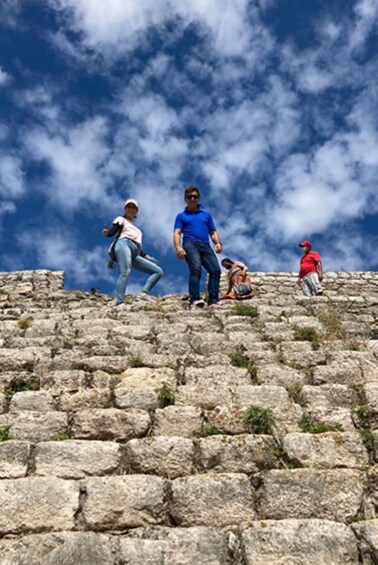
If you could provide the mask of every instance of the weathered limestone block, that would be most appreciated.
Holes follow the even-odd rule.
[[[326,470],[298,469],[290,470],[271,470],[264,475],[259,514],[263,519],[313,518],[326,519],[349,523],[354,519],[361,505],[364,486],[364,478],[361,472],[348,469]]]
[[[86,386],[86,377],[84,371],[76,370],[58,370],[54,371],[42,373],[40,377],[40,382],[41,388],[50,390],[53,394],[57,394],[60,392],[74,392]]]
[[[315,422],[322,423],[332,426],[340,426],[340,431],[347,432],[354,432],[355,430],[351,409],[346,408],[342,408],[322,406],[311,406],[306,408],[306,412],[312,417]]]
[[[258,366],[257,373],[258,382],[262,385],[278,386],[305,385],[308,381],[308,376],[304,373],[300,371],[278,363],[272,364],[263,364]]]
[[[282,360],[285,364],[293,363],[300,368],[304,368],[326,363],[326,358],[325,353],[321,350],[313,350],[311,342],[306,341],[297,341],[293,342],[283,342],[278,346],[281,352]]]
[[[146,323],[140,324],[142,323],[134,324],[125,324],[120,326],[118,325],[112,328],[111,329],[112,336],[117,336],[121,335],[130,339],[137,340],[148,341],[151,337],[151,331],[153,327],[153,321],[146,321]]]
[[[231,343],[230,344],[235,348],[241,348],[239,347],[245,348],[246,351],[249,352],[249,346],[255,342],[259,342],[263,339],[261,335],[256,331],[247,327],[242,331],[230,331],[228,336]]]
[[[361,557],[360,563],[364,565],[373,565],[377,562],[378,554],[378,519],[375,519],[364,522],[360,522],[352,524],[351,527],[358,539]]]
[[[176,391],[175,400],[175,405],[186,405],[199,406],[204,408],[211,409],[218,405],[231,403],[232,399],[232,389],[226,385],[220,385],[210,384],[207,386],[191,385],[179,386]]]
[[[236,387],[243,384],[247,385],[251,384],[251,378],[247,369],[230,366],[218,365],[200,368],[194,367],[186,367],[184,376],[186,385],[191,385],[200,387],[215,386],[220,385],[230,387]]]
[[[273,427],[274,433],[280,437],[288,433],[292,432],[296,432],[300,431],[300,422],[303,416],[303,410],[300,405],[293,403],[289,403],[285,404],[280,404],[272,408],[274,422]]]
[[[298,520],[291,519],[278,521],[269,520],[252,523],[252,527],[242,533],[242,542],[244,558],[248,564],[265,565],[297,564],[304,565],[355,565],[359,563],[356,539],[350,529],[343,524],[324,520]]]
[[[25,370],[32,371],[39,365],[43,364],[43,361],[51,361],[51,351],[47,348],[30,347],[28,348],[20,349],[4,348],[0,349],[0,366],[3,372]]]
[[[168,528],[164,527],[155,530],[151,528],[134,530],[129,533],[130,537],[120,537],[120,555],[126,565],[225,565],[229,563],[229,535],[214,528],[199,527],[183,528]]]
[[[263,332],[266,339],[273,341],[289,341],[294,340],[294,330],[289,326],[287,322],[268,322],[264,324],[264,328]]]
[[[212,470],[239,473],[255,473],[261,468],[270,468],[275,467],[278,463],[276,452],[278,447],[272,436],[261,435],[244,434],[233,437],[221,435],[204,438],[199,440],[199,446],[200,460],[203,467],[207,471]]]
[[[9,408],[11,412],[31,411],[44,412],[54,411],[56,407],[53,396],[47,391],[40,390],[38,391],[28,391],[15,393],[11,400]]]
[[[17,540],[4,540],[0,542],[1,565],[79,565],[83,564],[94,565],[116,565],[116,558],[117,540],[111,536],[90,532],[61,532],[63,533],[37,534],[25,536]]]
[[[110,389],[89,389],[71,393],[62,393],[59,398],[59,405],[61,410],[68,412],[82,410],[92,408],[108,408],[112,407],[112,395]]]
[[[174,478],[192,474],[193,470],[194,448],[191,440],[180,437],[174,437],[152,437],[140,439],[135,439],[128,442],[126,446],[126,463],[130,468],[132,473],[153,474]]]
[[[236,390],[234,399],[235,403],[244,406],[254,405],[267,408],[276,406],[280,404],[285,404],[289,403],[289,399],[288,394],[285,388],[280,386],[259,385],[259,386],[248,385],[246,386],[239,386]]]
[[[352,408],[357,403],[356,392],[351,388],[346,385],[338,384],[330,384],[326,385],[320,385],[316,386],[306,385],[302,388],[302,394],[309,405],[314,406],[320,405],[319,406]]]
[[[283,448],[289,457],[294,460],[299,462],[301,466],[329,469],[338,467],[361,468],[369,463],[368,455],[360,434],[356,433],[342,433],[328,432],[321,434],[295,433],[285,435],[283,439]]]
[[[126,369],[128,363],[127,356],[100,356],[84,357],[80,356],[76,353],[72,363],[71,368],[92,372],[100,370],[104,371],[110,374],[115,374],[120,373]],[[55,357],[54,359],[54,365],[55,363]]]
[[[197,331],[191,335],[189,342],[193,353],[200,355],[207,355],[210,350],[213,353],[223,353],[230,354],[235,348],[235,344],[230,342],[225,335],[219,332],[209,332],[208,329],[201,332]]]
[[[14,479],[26,476],[31,449],[31,444],[28,442],[8,440],[0,443],[0,479]]]
[[[189,406],[169,406],[163,409],[157,409],[155,413],[155,420],[153,430],[153,436],[172,436],[191,437],[200,433],[202,425],[202,412],[200,408]]]
[[[245,411],[245,407],[238,404],[230,404],[228,405],[218,406],[206,413],[206,417],[207,425],[212,428],[212,426],[224,434],[243,434],[248,431],[244,421]]]
[[[182,333],[177,333],[169,331],[157,334],[156,337],[157,348],[160,353],[167,353],[175,355],[187,355],[190,351],[190,345],[187,334]]]
[[[120,381],[116,388],[119,389],[142,388],[159,388],[166,382],[171,388],[175,389],[176,385],[176,372],[172,369],[167,367],[157,368],[142,367],[140,368],[132,368],[128,369],[122,373]]]
[[[35,319],[31,321],[31,326],[25,330],[25,337],[28,338],[43,337],[52,336],[56,335],[57,327],[56,321],[47,319],[43,320],[37,320]]]
[[[120,375],[110,375],[103,371],[96,371],[88,376],[89,385],[93,388],[98,388],[102,389],[107,388],[112,388],[119,383],[120,379]]]
[[[192,352],[187,356],[185,356],[185,368],[191,367],[196,368],[204,368],[216,366],[224,366],[229,367],[230,363],[230,357],[225,353],[218,353],[214,354],[210,350],[206,356],[198,355]]]
[[[345,385],[360,384],[364,383],[361,367],[356,363],[352,361],[347,361],[329,365],[319,366],[314,369],[313,378],[313,382],[315,385],[330,384],[343,384]]]
[[[0,416],[0,426],[11,425],[10,433],[13,439],[26,440],[34,442],[54,440],[56,435],[61,432],[67,432],[68,423],[67,414],[55,411],[49,412],[24,411],[26,412],[8,413]]]
[[[153,525],[163,524],[167,521],[166,510],[166,504],[164,492],[165,481],[161,478],[149,475],[131,475],[127,476],[120,476],[97,478],[90,478],[86,480],[86,486],[87,496],[84,502],[83,509],[84,518],[89,528],[95,530],[115,530]]]
[[[114,473],[121,461],[121,457],[120,444],[113,442],[96,441],[66,440],[68,441],[46,442],[41,442],[36,446],[35,457],[35,474],[42,476],[53,476],[68,479],[80,479],[85,477],[94,475],[99,476]]]
[[[124,441],[143,436],[147,433],[150,425],[150,418],[147,412],[141,410],[95,409],[90,409],[81,411],[75,413],[73,417],[72,434],[75,439],[119,440]]]
[[[53,530],[71,530],[74,525],[74,518],[79,506],[79,483],[57,479],[30,477],[32,478],[21,478],[14,480],[4,480],[0,482],[0,534],[16,534],[37,532]]]
[[[207,474],[175,479],[172,483],[172,497],[171,514],[176,524],[180,526],[199,526],[222,527],[233,526],[246,527],[251,524],[255,516],[254,503],[254,492],[249,480],[245,474]]]
[[[115,400],[115,406],[122,409],[133,408],[145,410],[155,410],[159,405],[157,389],[152,387],[135,388],[137,387],[127,388],[121,386],[115,388],[114,394]]]
[[[317,332],[321,332],[323,328],[323,324],[315,317],[313,316],[293,315],[295,316],[290,316],[288,320],[291,325],[301,327],[299,328],[305,327],[312,328],[316,330]]]

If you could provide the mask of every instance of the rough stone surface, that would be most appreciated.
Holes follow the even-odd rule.
[[[12,480],[4,480],[0,482],[0,534],[19,534],[55,530],[71,530],[74,525],[74,518],[79,506],[79,483],[57,479],[32,477],[34,478],[23,478]]]
[[[126,446],[126,463],[130,468],[133,473],[150,474],[154,474],[172,478],[191,474],[194,470],[194,449],[193,442],[188,439],[180,437],[149,437],[151,438],[137,439],[129,441]]]
[[[112,442],[69,440],[68,441],[50,442],[40,443],[36,446],[35,457],[35,471],[36,475],[47,476],[54,476],[69,479],[79,479],[88,476],[100,476],[113,473],[119,465],[121,460],[121,454],[119,444]]]
[[[304,467],[312,467],[328,469],[339,467],[360,468],[367,465],[369,461],[368,454],[361,437],[358,433],[339,433],[327,432],[329,433],[317,434],[295,433],[286,435],[283,439],[283,448],[288,456],[292,459],[299,462]]]
[[[187,296],[154,296],[148,304],[128,295],[123,309],[114,308],[112,296],[63,290],[63,273],[35,272],[0,273],[0,538],[1,565],[97,565],[240,565],[375,564],[378,560],[377,546],[378,486],[378,272],[325,273],[323,297],[306,298],[296,284],[297,273],[251,273],[257,296],[242,305],[257,308],[257,317],[240,316],[231,300],[218,310],[188,310]],[[320,336],[319,344],[297,339],[296,327],[314,327]],[[315,424],[341,428],[341,432],[305,433]],[[173,393],[168,407],[158,395],[162,385],[168,385]],[[264,410],[269,410],[274,420],[264,426]],[[224,273],[220,285],[226,290]]]
[[[254,492],[250,482],[245,474],[208,474],[176,479],[172,483],[172,504],[171,513],[176,524],[180,526],[206,526],[216,527],[239,526],[247,527],[255,517],[254,504]]]
[[[283,564],[318,565],[357,565],[359,561],[356,539],[350,529],[343,524],[322,520],[292,520],[277,521],[271,520],[256,522],[242,534],[243,552],[247,563],[259,565],[279,565]]]
[[[135,475],[131,476],[94,478],[87,479],[86,484],[87,497],[84,503],[83,512],[85,520],[90,529],[103,531],[107,529],[112,530],[140,527],[156,524],[163,524],[167,521],[166,512],[166,505],[164,487],[164,480],[158,477],[143,475]]]
[[[348,469],[326,470],[297,469],[289,470],[271,470],[264,475],[263,480],[262,496],[260,502],[260,513],[262,517],[267,519],[308,518],[322,518],[349,523],[355,518],[361,506],[364,486],[364,479],[361,473]]]

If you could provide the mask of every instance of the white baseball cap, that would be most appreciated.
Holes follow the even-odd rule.
[[[139,209],[139,205],[137,200],[135,199],[130,199],[126,200],[124,207],[125,207],[130,204],[134,204],[135,205],[137,209]]]

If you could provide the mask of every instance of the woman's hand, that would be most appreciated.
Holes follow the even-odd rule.
[[[105,224],[102,230],[102,234],[105,238],[106,237],[109,235],[109,230]]]

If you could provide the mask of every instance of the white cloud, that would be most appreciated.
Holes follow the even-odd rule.
[[[4,86],[6,84],[10,81],[10,76],[6,71],[5,72],[1,66],[0,67],[0,86]]]
[[[80,124],[70,127],[67,124],[55,133],[42,128],[35,128],[30,133],[25,135],[25,145],[35,160],[45,161],[49,165],[51,173],[47,189],[49,198],[62,209],[75,211],[86,202],[99,202],[105,207],[108,201],[107,188],[104,167],[111,151],[105,140],[108,133],[108,128],[105,120],[100,117],[95,117]]]
[[[24,174],[22,162],[17,156],[11,155],[4,155],[0,157],[0,194],[4,197],[14,199],[18,198],[23,195],[25,188]]]

